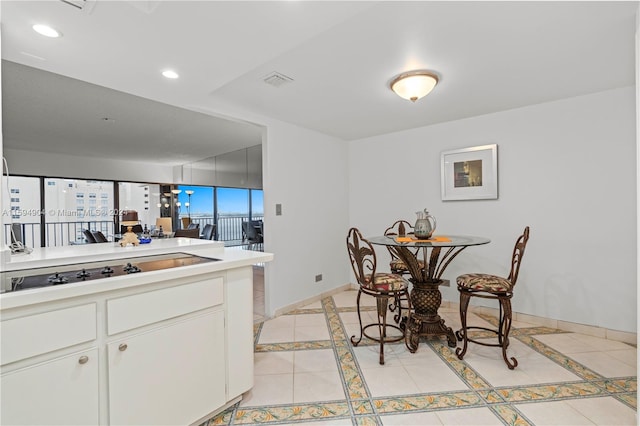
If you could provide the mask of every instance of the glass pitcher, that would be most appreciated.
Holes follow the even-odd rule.
[[[415,212],[418,216],[414,226],[414,234],[417,238],[422,239],[430,239],[435,230],[436,226],[436,218],[429,214],[426,208],[422,211]]]

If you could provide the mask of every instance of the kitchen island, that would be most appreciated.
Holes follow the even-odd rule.
[[[154,241],[145,245],[124,247],[111,243],[36,249],[30,254],[13,255],[2,264],[0,304],[1,424],[103,424],[197,424],[237,401],[253,386],[253,264],[271,261],[274,255],[268,253],[225,249],[222,242],[195,239],[175,238]],[[25,286],[42,276],[49,282],[42,287]]]

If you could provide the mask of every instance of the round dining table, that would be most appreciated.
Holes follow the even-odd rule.
[[[456,256],[467,247],[488,244],[490,239],[483,237],[455,235],[434,235],[429,239],[419,239],[412,234],[408,234],[404,236],[392,235],[378,236],[367,238],[372,244],[385,246],[405,264],[411,276],[409,280],[413,284],[410,294],[411,311],[405,325],[405,341],[407,347],[413,354],[417,349],[421,337],[446,336],[450,347],[457,347],[456,337],[452,329],[445,325],[445,321],[439,316],[438,311],[442,301],[442,297],[439,287],[443,282],[442,275],[447,267]],[[422,265],[419,260],[421,254],[422,260]]]

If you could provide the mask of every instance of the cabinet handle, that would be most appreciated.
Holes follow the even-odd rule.
[[[120,344],[118,348],[120,352],[121,351],[125,351],[128,347],[127,344],[123,344],[125,343],[121,344]]]
[[[80,365],[81,364],[85,364],[89,361],[89,357],[87,356],[81,356],[78,361]]]

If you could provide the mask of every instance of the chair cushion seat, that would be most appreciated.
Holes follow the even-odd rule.
[[[465,274],[457,277],[457,284],[459,288],[475,291],[482,291],[490,293],[504,293],[512,291],[512,284],[508,279],[493,275],[478,273],[472,273],[470,274]]]
[[[368,287],[372,290],[384,292],[391,292],[405,290],[408,288],[406,280],[399,275],[387,273],[376,273],[371,281],[371,275],[366,275],[366,281],[370,283]]]
[[[390,261],[390,268],[395,271],[408,271],[408,269],[404,261],[400,259],[394,259]],[[418,263],[421,269],[424,269],[424,262],[422,261],[418,261]]]

